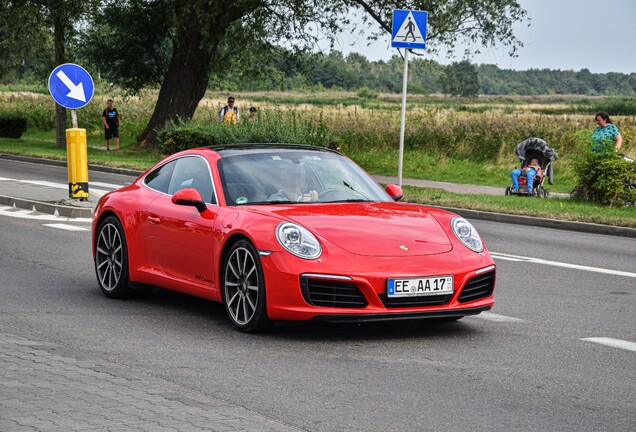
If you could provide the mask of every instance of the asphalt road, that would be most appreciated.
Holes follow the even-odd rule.
[[[495,308],[489,313],[445,325],[422,322],[408,322],[356,325],[303,325],[279,328],[265,335],[246,335],[233,330],[221,305],[161,290],[141,299],[118,301],[106,299],[98,289],[91,259],[89,230],[68,231],[68,227],[89,228],[88,221],[26,219],[0,212],[0,324],[17,332],[33,335],[121,367],[137,376],[163,380],[171,389],[225,401],[293,427],[310,431],[403,431],[426,430],[524,431],[621,431],[636,430],[636,366],[636,240],[479,221],[473,220],[499,265]],[[118,183],[106,173],[103,182]]]

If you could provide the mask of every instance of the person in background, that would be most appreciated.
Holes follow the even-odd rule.
[[[593,151],[597,152],[601,149],[603,141],[607,139],[611,139],[615,141],[614,149],[617,151],[621,148],[622,142],[622,137],[617,127],[612,122],[609,116],[606,112],[600,111],[595,116],[595,121],[597,126],[591,136]]]
[[[519,184],[518,179],[520,175],[525,174],[527,178],[528,191],[528,195],[532,195],[532,184],[533,180],[537,173],[541,173],[542,168],[541,167],[538,158],[532,158],[529,164],[525,167],[521,169],[516,169],[511,172],[512,184],[512,193],[518,193],[519,189]]]
[[[253,122],[256,121],[256,116],[257,110],[258,109],[253,106],[252,105],[249,109],[249,120]]]
[[[116,151],[119,147],[119,134],[120,118],[117,110],[114,106],[114,102],[112,99],[108,99],[106,108],[103,112],[102,117],[105,129],[105,140],[106,150],[109,151],[110,149],[110,139],[113,138],[114,142],[114,148]]]
[[[231,96],[228,99],[227,105],[220,109],[218,115],[218,123],[237,124],[240,119],[240,114],[239,110],[235,105],[235,98]]]

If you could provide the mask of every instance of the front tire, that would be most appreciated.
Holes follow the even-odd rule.
[[[223,264],[222,279],[223,299],[227,314],[232,323],[242,332],[256,332],[265,330],[270,327],[271,323],[267,315],[266,306],[265,287],[263,273],[258,252],[254,246],[247,240],[239,240],[231,247]]]
[[[124,230],[119,220],[114,216],[108,216],[100,225],[96,235],[95,268],[99,286],[103,293],[110,298],[124,298],[129,296],[131,291],[129,286],[127,245]]]

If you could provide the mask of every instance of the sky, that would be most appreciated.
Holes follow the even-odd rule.
[[[502,69],[526,70],[531,68],[538,69],[580,70],[586,68],[595,73],[619,72],[626,73],[636,73],[636,0],[518,0],[531,19],[529,28],[527,22],[515,24],[515,35],[526,45],[518,50],[518,57],[512,59],[504,47],[480,48],[481,54],[474,55],[469,59],[476,64],[495,64]],[[390,47],[390,34],[369,46],[365,36],[343,35],[336,48],[344,53],[357,52],[362,54],[372,61],[389,59],[399,51]],[[456,50],[453,57],[427,55],[425,50],[420,50],[424,58],[436,60],[443,64],[463,60],[464,45]]]

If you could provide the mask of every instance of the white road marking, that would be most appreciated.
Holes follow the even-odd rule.
[[[50,182],[46,181],[26,180],[16,180],[23,183],[25,183],[54,188],[68,190],[68,183],[64,184]],[[89,194],[103,195],[111,191],[109,190],[105,190],[92,188],[91,185],[94,183],[89,181]]]
[[[592,337],[590,338],[582,338],[579,340],[586,341],[596,343],[608,346],[636,352],[636,343],[628,341],[613,338],[603,337]]]
[[[524,262],[547,265],[580,270],[627,277],[636,278],[636,273],[594,267],[547,260],[536,258],[491,252],[491,256],[495,259],[498,259],[511,261]]]
[[[54,215],[46,214],[35,214],[32,210],[20,209],[13,207],[2,205],[0,205],[0,215],[5,216],[19,218],[36,220],[53,221],[58,221],[62,220],[71,222],[88,223],[92,222],[92,218],[68,218]]]
[[[475,317],[490,321],[499,322],[522,322],[525,320],[517,318],[501,315],[489,312],[483,312],[479,314],[475,316]]]
[[[68,189],[68,183],[66,184],[55,183],[47,181],[31,180],[13,180],[22,183],[31,184],[35,185],[48,187],[62,189]]]
[[[43,226],[45,226],[63,230],[72,231],[86,231],[91,230],[88,228],[75,226],[64,224],[58,223],[56,224],[43,224]]]
[[[89,194],[103,195],[113,190],[118,189],[124,187],[123,185],[119,185],[107,183],[95,182],[91,182],[89,179]],[[4,178],[0,177],[0,181],[10,181],[23,183],[60,189],[68,190],[68,183],[56,183],[47,181],[35,180],[23,180]],[[109,188],[108,190],[100,189],[96,189],[91,186],[95,185],[107,188]]]
[[[115,184],[107,183],[92,181],[89,180],[89,185],[93,185],[96,186],[110,189],[115,190],[124,187],[124,185],[119,185]]]

